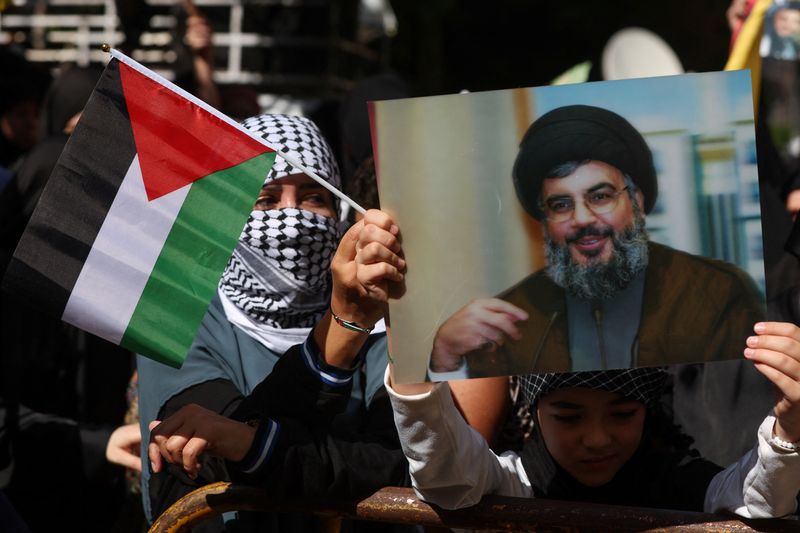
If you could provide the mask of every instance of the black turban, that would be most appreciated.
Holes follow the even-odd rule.
[[[570,105],[552,110],[541,116],[529,127],[520,144],[520,149],[513,167],[513,179],[518,198],[527,212],[537,219],[544,218],[539,199],[542,183],[552,169],[567,162],[593,160],[600,161],[615,167],[630,177],[644,196],[644,212],[649,213],[655,203],[658,189],[656,174],[650,150],[641,134],[624,118],[609,110],[585,105]]]

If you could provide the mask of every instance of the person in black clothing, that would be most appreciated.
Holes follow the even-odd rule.
[[[122,421],[126,407],[125,392],[133,361],[131,352],[65,324],[58,318],[46,316],[23,300],[1,291],[0,296],[0,469],[8,464],[9,481],[5,491],[10,501],[33,531],[51,531],[66,523],[76,523],[90,516],[86,501],[95,502],[94,520],[84,526],[87,531],[108,531],[126,498],[123,470],[108,461],[106,453],[115,430]],[[41,140],[25,157],[9,183],[0,193],[0,277],[5,268],[49,178],[51,172],[100,74],[101,69],[75,67],[67,70],[49,87],[42,107]],[[129,442],[127,436],[118,451],[128,460],[139,457],[123,453]],[[43,499],[51,502],[52,512],[42,514],[40,504]]]

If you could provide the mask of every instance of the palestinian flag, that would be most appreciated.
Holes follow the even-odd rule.
[[[182,363],[276,154],[263,141],[214,109],[130,59],[114,52],[55,168],[5,275],[4,288],[62,317],[64,321],[148,357],[177,367]]]

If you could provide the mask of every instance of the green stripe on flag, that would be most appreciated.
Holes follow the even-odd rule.
[[[171,366],[179,367],[183,362],[201,321],[215,292],[221,275],[235,246],[276,154],[271,152],[257,156],[234,167],[214,173],[195,182],[191,187],[166,240],[120,344],[126,348]]]

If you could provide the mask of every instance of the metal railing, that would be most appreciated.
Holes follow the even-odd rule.
[[[182,498],[165,511],[150,528],[150,533],[179,533],[202,521],[229,511],[285,512],[314,514],[321,516],[399,524],[414,524],[432,527],[509,531],[536,531],[583,532],[610,531],[621,532],[644,531],[683,532],[800,532],[800,522],[791,519],[747,520],[736,517],[689,512],[591,504],[541,499],[530,499],[488,496],[475,506],[455,511],[445,510],[418,500],[411,488],[387,487],[362,500],[355,502],[325,502],[277,500],[264,489],[225,482],[218,482],[200,488]]]

